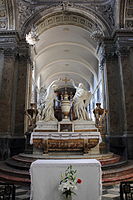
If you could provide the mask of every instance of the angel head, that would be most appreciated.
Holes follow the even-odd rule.
[[[78,88],[84,88],[84,87],[83,83],[79,83]]]
[[[55,90],[57,90],[58,86],[57,88],[57,85],[53,84],[55,85],[52,85],[52,89]]]

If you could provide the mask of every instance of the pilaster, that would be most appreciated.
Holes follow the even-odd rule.
[[[5,159],[11,155],[17,154],[24,151],[24,140],[25,142],[24,133],[24,113],[25,107],[26,89],[27,67],[29,57],[28,56],[28,48],[26,42],[21,42],[19,38],[17,33],[13,31],[2,31],[0,34],[0,70],[1,74],[0,75],[0,120],[1,118],[0,125],[0,160]]]
[[[121,99],[122,94],[122,90],[120,74],[120,69],[118,63],[118,56],[116,50],[116,46],[113,40],[107,40],[104,42],[105,58],[106,73],[107,81],[107,86],[108,92],[107,90],[108,98],[108,107],[109,113],[108,117],[109,117],[108,121],[108,125],[109,133],[112,135],[123,135],[123,128],[124,130],[123,123],[123,114],[121,113],[125,112],[123,110],[123,99]]]
[[[15,122],[14,135],[24,136],[24,115],[26,99],[26,94],[27,82],[27,78],[28,64],[29,60],[27,44],[23,43],[20,43],[18,47],[18,53],[16,58],[17,70],[17,79],[16,96],[15,114]]]
[[[133,33],[129,32],[131,33],[124,33],[126,34],[120,33],[117,34],[117,48],[119,59],[119,63],[121,76],[123,88],[124,110],[124,134],[126,135],[127,141],[128,154],[128,158],[133,158],[133,150],[132,146],[133,140],[133,100],[133,87],[132,89],[133,83]]]
[[[125,139],[124,130],[124,109],[123,105],[124,105],[123,101],[122,88],[122,83],[121,79],[120,68],[118,60],[118,53],[116,50],[116,45],[114,40],[113,38],[111,39],[106,39],[103,44],[104,50],[103,61],[104,68],[103,66],[105,77],[106,77],[105,82],[106,88],[105,86],[106,91],[105,92],[106,96],[107,108],[109,112],[107,116],[108,117],[107,122],[107,133],[106,137],[108,142],[109,142],[109,150],[117,154],[121,155],[125,160],[127,157],[127,144]]]
[[[4,136],[11,136],[12,134],[13,129],[12,124],[12,105],[13,91],[13,87],[15,68],[15,60],[14,53],[15,49],[13,48],[4,48],[3,50],[2,48],[1,58],[2,62],[1,63],[1,73],[0,97],[0,117],[1,121],[0,132],[0,136],[1,134],[3,135],[4,133]]]

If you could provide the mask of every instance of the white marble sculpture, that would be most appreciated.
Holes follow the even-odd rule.
[[[88,103],[89,105],[90,100],[92,96],[91,92],[86,90],[85,85],[84,87],[83,83],[79,83],[78,88],[75,84],[73,80],[71,80],[71,81],[73,85],[76,90],[76,92],[73,98],[74,108],[75,117],[79,120],[90,120],[88,115],[87,108],[86,110]]]
[[[48,87],[46,91],[46,94],[43,101],[44,107],[41,114],[41,119],[47,122],[50,121],[57,121],[57,120],[54,115],[54,99],[56,99],[56,96],[55,91],[57,88],[58,87],[54,84],[60,80],[56,80],[52,82]]]

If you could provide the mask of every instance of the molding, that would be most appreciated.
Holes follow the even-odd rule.
[[[120,0],[120,14],[119,12],[120,18],[119,16],[120,20],[120,24],[119,22],[120,25],[120,28],[124,28],[125,20],[125,11],[126,1],[128,0]]]
[[[107,4],[111,2],[113,0],[95,0],[95,1],[94,3],[94,0],[71,0],[72,3],[77,3],[90,4],[90,5],[95,4],[93,3],[98,4]],[[59,0],[22,0],[27,3],[36,4],[41,5],[39,4],[43,5],[46,4],[50,4],[54,2],[58,2],[56,3],[62,2]]]
[[[89,33],[90,31],[91,33],[94,28],[94,22],[89,18],[85,18],[84,16],[74,13],[68,12],[64,12],[66,13],[55,13],[55,15],[51,16],[47,17],[49,18],[44,18],[41,22],[37,24],[37,31],[39,35],[46,30],[52,27],[64,24],[67,25],[65,24],[75,25],[83,28],[89,31]]]

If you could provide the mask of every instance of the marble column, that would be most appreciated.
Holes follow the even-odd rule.
[[[24,135],[24,112],[25,108],[26,88],[27,65],[28,52],[28,48],[27,50],[26,44],[22,44],[18,43],[18,37],[16,32],[11,31],[5,32],[0,33],[0,160],[5,159],[13,155],[24,151],[24,144],[25,140]]]
[[[108,120],[107,141],[109,141],[109,145],[110,151],[120,155],[125,159],[127,159],[127,146],[125,137],[124,132],[124,111],[123,92],[121,76],[120,71],[120,67],[118,61],[118,56],[116,52],[116,47],[114,41],[112,39],[104,41],[105,59],[105,64],[106,78],[106,96],[107,94],[106,100],[107,104],[107,108],[109,112],[107,116],[108,116]]]
[[[133,42],[131,38],[133,38],[132,36],[129,36],[129,34],[125,34],[124,36],[119,35],[118,37],[118,41],[117,45],[119,54],[119,64],[121,71],[121,76],[123,85],[123,89],[124,113],[124,123],[123,121],[124,127],[124,133],[127,139],[127,149],[128,157],[129,159],[133,159],[133,146],[132,148],[133,140]]]
[[[2,159],[2,160],[6,158],[10,155],[10,138],[12,137],[13,131],[13,120],[14,116],[13,105],[12,103],[14,98],[13,97],[13,88],[14,82],[15,64],[14,47],[10,48],[9,47],[7,48],[3,48],[3,49],[0,55],[0,61],[1,59],[0,68],[1,72],[0,83],[0,159]]]

